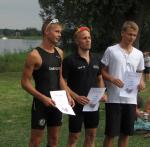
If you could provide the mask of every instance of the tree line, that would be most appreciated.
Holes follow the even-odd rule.
[[[107,46],[108,46],[117,42],[120,40],[120,30],[122,25],[124,21],[129,20],[133,20],[139,25],[140,29],[138,38],[135,44],[135,46],[139,48],[144,51],[150,49],[150,0],[125,0],[127,1],[121,0],[39,0],[39,4],[41,9],[40,14],[41,18],[44,20],[47,16],[52,15],[50,16],[57,17],[65,26],[65,32],[62,34],[66,37],[63,37],[63,42],[64,48],[68,48],[68,43],[72,44],[72,36],[73,28],[81,24],[83,24],[92,28],[93,42],[93,48],[96,50],[105,50]]]
[[[21,30],[17,29],[0,29],[0,35],[1,37],[5,36],[8,37],[6,36],[11,37],[11,36],[14,37],[29,36],[40,36],[41,35],[41,31],[40,31],[35,28],[27,28],[25,29],[19,29]]]

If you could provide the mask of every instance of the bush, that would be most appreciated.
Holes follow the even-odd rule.
[[[0,55],[0,70],[1,74],[3,72],[15,72],[22,71],[24,64],[27,52],[20,52],[18,53],[7,53],[3,55]]]

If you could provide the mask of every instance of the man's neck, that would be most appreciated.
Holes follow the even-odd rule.
[[[78,54],[83,58],[89,63],[90,58],[89,54],[89,50],[78,49]]]
[[[131,53],[133,49],[133,46],[130,44],[128,44],[121,42],[120,43],[120,47],[126,51],[124,52]]]
[[[43,40],[41,44],[41,48],[42,48],[46,51],[51,53],[54,52],[55,45],[51,43],[46,40]]]

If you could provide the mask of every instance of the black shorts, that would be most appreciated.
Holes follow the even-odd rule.
[[[150,67],[145,67],[144,72],[145,74],[149,74],[150,72]]]
[[[74,110],[76,114],[75,116],[71,115],[69,115],[69,131],[73,133],[77,133],[81,131],[82,125],[83,123],[85,128],[86,129],[97,128],[99,123],[99,111],[88,112],[84,112],[81,110],[80,112],[75,110]]]
[[[46,107],[44,104],[37,100],[34,100],[32,106],[31,121],[31,128],[34,129],[44,129],[47,124],[48,127],[55,126],[61,126],[62,122],[62,114],[57,108],[53,107]]]
[[[106,118],[105,135],[106,135],[114,137],[115,136],[119,136],[121,134],[128,135],[133,135],[134,131],[134,123],[136,116],[136,105],[132,104],[124,104],[110,103],[106,103],[105,107],[106,109]]]

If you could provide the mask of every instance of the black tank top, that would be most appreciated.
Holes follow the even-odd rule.
[[[60,86],[59,82],[60,76],[61,58],[56,48],[54,53],[49,53],[47,52],[43,49],[39,47],[36,48],[36,49],[39,53],[41,57],[42,61],[41,67],[37,70],[34,70],[33,72],[33,76],[35,83],[35,87],[38,91],[47,96],[50,97],[49,91],[56,90],[60,90]]]

